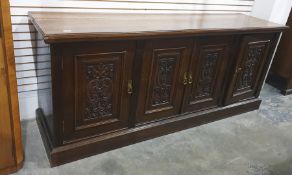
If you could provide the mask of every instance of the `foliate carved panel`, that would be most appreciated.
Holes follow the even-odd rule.
[[[176,58],[168,57],[161,57],[163,58],[159,58],[157,66],[156,74],[153,87],[152,100],[152,106],[153,106],[170,103],[171,97],[171,91],[173,84],[173,80],[175,71],[176,63]]]
[[[85,120],[96,119],[102,119],[111,116],[113,109],[112,103],[113,99],[112,94],[112,89],[114,76],[114,72],[115,68],[113,63],[99,63],[97,64],[91,65],[87,65],[85,71],[87,82],[87,94],[85,102],[86,102],[85,109],[84,107],[83,114],[83,119]]]
[[[183,86],[179,82],[182,72],[183,61],[189,59],[190,54],[190,50],[183,45],[189,44],[182,40],[176,40],[176,38],[172,44],[172,42],[168,45],[168,40],[163,41],[155,43],[150,42],[147,46],[148,48],[143,58],[143,75],[142,73],[140,88],[137,115],[141,116],[138,122],[154,120],[178,113],[180,108],[182,95],[183,95],[182,90]],[[169,48],[160,48],[160,45],[164,46]]]
[[[247,57],[244,62],[241,75],[239,78],[237,86],[237,90],[245,89],[247,88],[251,88],[253,83],[253,81],[256,75],[257,70],[256,70],[260,61],[263,56],[264,51],[265,49],[265,45],[250,45],[248,49]]]
[[[202,57],[198,81],[197,80],[197,85],[194,86],[195,89],[193,90],[192,97],[190,97],[194,100],[197,98],[204,98],[211,97],[212,95],[212,91],[214,80],[215,82],[216,70],[217,64],[220,57],[221,52],[219,51],[215,51],[211,52],[205,53],[203,57]]]

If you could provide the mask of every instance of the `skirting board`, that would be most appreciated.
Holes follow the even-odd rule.
[[[251,99],[253,100],[248,100],[227,106],[215,108],[210,110],[193,113],[185,114],[153,123],[108,134],[97,137],[79,141],[57,147],[53,147],[51,139],[49,135],[48,129],[44,120],[45,120],[41,110],[37,110],[37,120],[38,124],[50,163],[52,167],[57,166],[77,160],[94,155],[132,144],[175,132],[208,123],[235,115],[258,109],[262,101],[258,99]]]

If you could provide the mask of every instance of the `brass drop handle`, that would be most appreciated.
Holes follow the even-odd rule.
[[[236,72],[236,74],[240,72],[241,70],[242,72],[242,68],[240,67],[239,66],[236,70],[235,74]]]
[[[185,72],[183,78],[183,85],[187,85],[188,81],[187,72]]]
[[[128,94],[132,94],[133,92],[133,87],[132,80],[128,80],[128,91],[127,89],[128,93]]]
[[[189,79],[188,83],[190,84],[194,83],[193,82],[192,72],[189,72]]]

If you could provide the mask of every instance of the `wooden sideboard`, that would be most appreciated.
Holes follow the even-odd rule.
[[[38,31],[37,37],[40,48],[49,47],[51,58],[51,88],[39,89],[39,96],[38,123],[52,167],[85,157],[181,130],[252,110],[258,109],[261,101],[258,97],[272,58],[280,34],[286,27],[241,14],[219,15],[221,14],[204,15],[178,14],[174,15],[136,14],[100,14],[32,12],[28,15]]]
[[[19,112],[18,99],[17,86],[15,65],[13,44],[12,33],[12,29],[10,11],[9,0],[1,0],[0,3],[0,113],[1,111],[0,118],[0,175],[6,175],[17,171],[23,166],[24,156],[22,144],[21,129]]]
[[[292,38],[292,11],[291,11],[288,19],[286,25],[290,27],[287,31],[284,32],[275,55],[275,58],[271,67],[268,78],[267,77],[267,82],[280,90],[283,95],[287,95],[292,94]]]

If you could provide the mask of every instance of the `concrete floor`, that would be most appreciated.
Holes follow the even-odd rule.
[[[292,95],[288,96],[283,96],[275,89],[270,86],[266,85],[261,94],[263,101],[260,110],[247,113],[212,123],[165,136],[111,151],[61,166],[53,168],[50,168],[36,123],[35,121],[31,121],[23,122],[23,140],[25,149],[26,159],[23,169],[19,171],[16,175],[111,175],[292,175]]]

